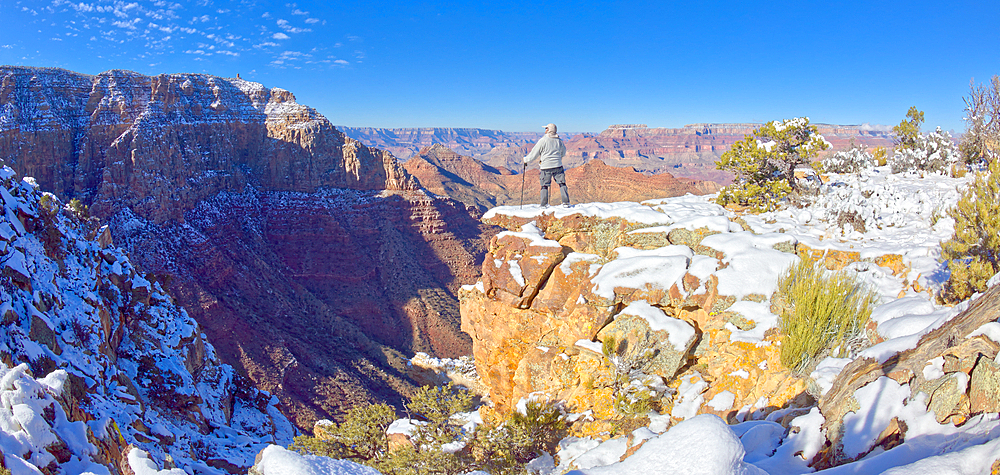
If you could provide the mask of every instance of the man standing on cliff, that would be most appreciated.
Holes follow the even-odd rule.
[[[563,207],[569,207],[569,200],[562,160],[566,153],[566,148],[562,141],[557,134],[556,124],[549,123],[545,128],[545,135],[539,139],[527,156],[523,157],[524,165],[524,171],[530,162],[539,158],[541,191],[540,201],[541,207],[547,207],[549,199],[549,186],[553,180],[559,185]]]

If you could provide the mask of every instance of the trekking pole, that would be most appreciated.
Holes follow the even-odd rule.
[[[520,202],[519,209],[523,209],[523,193],[525,180],[526,164],[524,164],[522,170],[522,185],[521,189]]]

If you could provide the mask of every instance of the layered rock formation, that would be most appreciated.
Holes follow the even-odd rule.
[[[472,128],[404,128],[390,129],[382,128],[337,126],[347,136],[366,144],[384,149],[405,161],[416,155],[420,154],[422,149],[438,144],[468,156],[476,156],[486,154],[495,148],[520,147],[533,142],[543,135],[541,131],[536,133],[522,132],[506,132],[495,130]]]
[[[750,134],[762,124],[748,123],[732,124],[693,124],[678,128],[649,127],[643,124],[613,125],[600,133],[562,134],[567,147],[567,167],[577,167],[596,159],[615,167],[631,167],[641,172],[658,174],[668,172],[675,176],[699,180],[709,180],[724,184],[731,180],[730,174],[715,169],[715,163],[732,144]],[[394,129],[344,128],[348,135],[363,142],[390,150],[398,156],[408,158],[422,154],[421,150],[434,144],[441,144],[464,155],[470,156],[496,169],[505,168],[515,170],[520,168],[520,158],[527,154],[541,133],[515,133],[474,129]],[[857,145],[872,147],[889,147],[893,145],[891,131],[888,126],[869,126],[817,124],[819,131],[833,146],[827,153],[848,149],[852,141]]]
[[[221,360],[201,328],[156,281],[132,264],[125,251],[114,246],[106,226],[98,232],[96,220],[66,206],[51,194],[43,194],[32,180],[18,180],[10,167],[0,168],[0,325],[0,390],[4,403],[0,409],[1,464],[13,473],[130,473],[135,448],[151,457],[157,467],[176,466],[190,473],[245,473],[259,450],[269,443],[287,444],[295,434],[292,425],[277,411],[278,400],[260,391]]]
[[[421,184],[429,191],[461,201],[482,211],[498,205],[516,205],[522,201],[522,182],[524,203],[537,203],[539,199],[539,173],[537,166],[523,174],[514,175],[507,168],[494,168],[470,157],[463,156],[441,145],[434,145],[423,150],[404,164],[407,171],[419,179]],[[708,194],[718,190],[718,184],[711,182],[676,178],[668,173],[656,175],[644,175],[629,167],[612,168],[599,159],[567,170],[566,177],[572,203],[638,201],[649,199],[683,195],[687,193],[698,194]],[[557,192],[550,198],[551,204],[558,204],[559,197]]]
[[[296,424],[309,431],[315,419],[337,417],[356,402],[378,400],[398,404],[413,387],[406,375],[406,359],[418,350],[449,357],[468,353],[470,341],[458,331],[457,286],[473,281],[489,228],[470,218],[463,204],[428,197],[390,154],[345,137],[313,109],[296,103],[291,92],[241,80],[186,74],[149,77],[126,71],[110,71],[94,77],[52,69],[0,67],[0,159],[66,199],[79,198],[95,215],[109,222],[114,239],[129,250],[136,262],[163,281],[206,330],[224,360],[259,386],[275,392]]]

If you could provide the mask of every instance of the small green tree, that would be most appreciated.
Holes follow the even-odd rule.
[[[907,119],[902,120],[899,125],[893,127],[893,133],[897,136],[894,140],[899,148],[908,149],[912,149],[916,147],[917,143],[917,139],[920,134],[920,127],[924,120],[924,112],[918,110],[915,106],[911,106],[906,115]]]
[[[1000,197],[1000,160],[994,160],[989,163],[988,171],[977,174],[973,182],[962,194],[955,208],[950,209],[947,214],[955,220],[953,237],[942,244],[942,256],[948,263],[950,276],[943,289],[942,296],[944,301],[958,302],[969,298],[973,293],[984,291],[988,280],[1000,270]]]
[[[524,412],[516,411],[497,427],[488,427],[477,430],[470,446],[470,453],[476,468],[495,475],[509,475],[526,473],[524,465],[539,456],[543,452],[552,452],[560,440],[567,434],[567,424],[563,415],[557,406],[536,401],[526,403]]]
[[[970,83],[970,95],[964,99],[966,106],[966,131],[961,140],[960,149],[965,162],[970,163],[981,161],[985,162],[994,160],[1000,156],[1000,76],[994,75],[989,85],[977,85]]]
[[[296,436],[289,449],[305,454],[311,454],[340,459],[351,459],[365,463],[373,464],[388,455],[387,427],[396,419],[393,408],[383,403],[356,406],[349,411],[343,423],[339,424],[332,422],[328,425],[319,427],[314,436]]]
[[[413,446],[404,447],[394,452],[392,457],[375,466],[383,473],[401,475],[436,474],[447,475],[466,473],[467,461],[456,453],[473,434],[467,434],[461,424],[456,424],[452,419],[454,415],[471,410],[473,406],[473,396],[468,390],[456,386],[450,382],[445,386],[424,386],[419,389],[406,406],[410,412],[424,419],[425,424],[418,425],[416,429],[410,436]]]
[[[768,211],[776,208],[782,199],[797,188],[794,172],[797,165],[809,163],[820,151],[828,149],[830,145],[818,132],[817,126],[809,125],[809,119],[803,117],[769,122],[734,144],[716,163],[718,169],[735,173],[734,183],[723,188],[716,199],[723,205],[734,203],[752,208],[756,211]]]

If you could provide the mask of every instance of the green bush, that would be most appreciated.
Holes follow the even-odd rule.
[[[893,133],[897,136],[894,140],[898,148],[907,149],[914,149],[917,145],[917,140],[920,135],[920,127],[924,120],[924,112],[918,110],[915,106],[911,106],[906,115],[907,119],[903,119],[898,125],[893,127]]]
[[[800,373],[806,372],[815,358],[825,349],[839,349],[839,353],[833,356],[844,356],[850,346],[855,344],[865,325],[877,300],[877,295],[868,287],[846,272],[827,272],[803,258],[798,264],[789,268],[779,279],[777,298],[785,303],[786,310],[781,315],[779,328],[782,334],[780,358],[784,366]]]
[[[955,208],[950,209],[947,214],[955,220],[953,237],[942,244],[942,257],[947,261],[950,272],[949,280],[945,283],[942,294],[942,300],[949,302],[958,302],[969,298],[973,293],[985,291],[988,280],[1000,270],[1000,197],[1000,160],[992,160],[986,172],[977,174],[973,182],[963,193]]]
[[[385,433],[387,428],[396,419],[394,409],[384,403],[353,407],[348,413],[344,422],[340,424],[333,423],[318,430],[316,436],[297,436],[289,448],[304,454],[312,454],[341,459],[351,459],[367,461],[376,461],[386,456],[388,452],[388,443]]]
[[[567,425],[561,412],[556,406],[534,401],[527,403],[525,413],[515,412],[500,426],[477,431],[470,445],[470,454],[477,468],[494,475],[509,475],[526,473],[524,465],[545,452],[553,453],[559,441],[566,435]]]
[[[89,207],[82,203],[82,201],[76,198],[71,200],[67,206],[79,218],[83,220],[89,219],[90,217]]]
[[[735,173],[734,183],[723,188],[718,195],[717,201],[722,205],[733,203],[748,207],[757,212],[775,209],[784,197],[797,189],[793,171],[799,165],[809,163],[820,151],[829,148],[829,143],[819,134],[816,126],[809,125],[809,118],[796,118],[769,122],[737,142],[721,156],[716,165],[718,169]]]
[[[560,409],[553,405],[537,402],[528,403],[524,412],[513,412],[500,426],[492,427],[481,425],[471,434],[464,430],[460,422],[453,419],[455,415],[473,409],[473,395],[467,391],[450,383],[442,387],[428,386],[419,389],[406,406],[408,411],[425,420],[409,436],[413,445],[401,445],[390,452],[386,430],[395,418],[394,410],[386,404],[362,405],[349,411],[344,422],[340,424],[333,423],[318,427],[314,436],[298,436],[288,448],[300,453],[352,460],[375,468],[387,475],[423,475],[427,474],[456,475],[483,469],[494,475],[526,474],[524,465],[546,451],[551,452],[566,433],[566,423]]]

